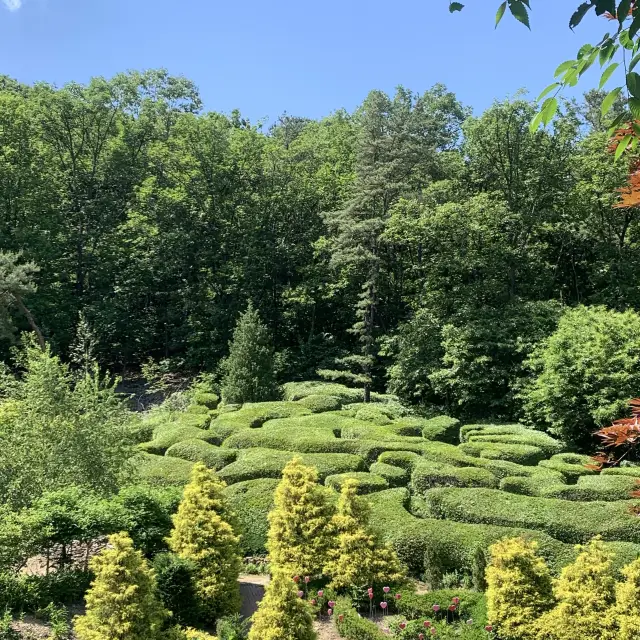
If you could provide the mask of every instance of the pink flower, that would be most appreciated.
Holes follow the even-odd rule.
[[[318,597],[323,597],[324,593],[323,590],[319,590],[317,593]]]
[[[424,640],[424,636],[425,637],[423,633],[419,633],[418,636],[418,640]]]
[[[449,611],[450,611],[452,612],[456,610],[456,606],[457,605],[453,604],[448,607]]]
[[[309,576],[305,576],[304,579],[305,584],[308,584],[310,582],[310,578]]]
[[[494,631],[493,630],[493,626],[489,624],[485,626],[485,631],[490,632]]]
[[[387,586],[383,587],[384,594],[385,593],[389,593],[390,589],[390,587]]]
[[[401,598],[401,594],[396,594],[395,597],[396,600],[400,600]]]
[[[331,616],[333,612],[333,609],[331,608],[330,607],[327,611],[328,615]]]
[[[372,598],[373,600],[374,594],[372,592],[369,592],[368,595],[371,601]]]
[[[387,602],[383,601],[384,602],[380,602],[380,606],[383,610],[387,608]]]
[[[423,624],[424,627],[427,628],[431,627],[431,623],[432,624],[429,620],[426,620]]]
[[[373,593],[373,588],[368,588],[368,593]]]
[[[460,602],[460,598],[458,597],[454,597],[452,600],[452,602],[456,605],[458,605]]]
[[[438,612],[440,610],[440,606],[438,604],[434,604],[432,607],[432,608],[434,612]]]
[[[399,625],[400,629],[404,630],[406,627],[406,622],[403,622],[399,623]]]
[[[431,628],[431,634],[435,636],[436,635],[437,631],[435,628]]]
[[[335,602],[333,601],[329,601],[328,603],[328,607],[332,609],[334,608],[335,604]]]
[[[341,613],[338,617],[339,622],[342,622],[344,619],[344,615],[342,614]]]
[[[293,577],[293,581],[296,583],[298,583],[300,579],[301,578],[297,575]]]
[[[302,598],[304,596],[304,592],[302,591],[298,591],[297,594],[299,598]]]
[[[311,604],[314,605],[318,604],[317,603],[316,599],[315,598],[311,600]]]

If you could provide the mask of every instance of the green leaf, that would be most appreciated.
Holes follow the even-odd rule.
[[[619,47],[612,41],[614,40],[609,39],[604,42],[601,46],[599,54],[599,61],[601,67],[608,63],[611,59]]]
[[[626,84],[629,91],[633,97],[640,98],[640,75],[635,72],[629,72],[626,77]]]
[[[614,135],[618,128],[620,124],[627,120],[631,117],[629,113],[623,112],[617,116],[611,124],[608,130],[608,135],[610,136]]]
[[[545,97],[552,91],[557,88],[561,86],[561,84],[557,82],[555,82],[550,85],[541,92],[536,101],[539,102]]]
[[[640,99],[634,98],[630,98],[628,105],[634,119],[640,120]]]
[[[617,146],[614,157],[616,162],[620,158],[627,148],[633,137],[633,136],[629,134],[624,136]]]
[[[459,2],[450,2],[449,9],[450,12],[452,13],[461,11],[464,7],[464,5]]]
[[[640,13],[636,14],[633,19],[628,31],[630,39],[634,39],[640,30]]]
[[[602,103],[601,112],[603,116],[607,114],[613,105],[616,99],[622,90],[622,87],[617,87],[611,91],[605,98]]]
[[[612,63],[603,73],[599,85],[599,89],[602,89],[606,84],[614,72],[618,67],[620,63]]]
[[[554,76],[556,78],[565,72],[573,67],[577,62],[576,60],[569,60],[560,64],[555,71]]]
[[[634,50],[635,43],[630,39],[629,35],[628,30],[623,30],[625,31],[621,31],[618,37],[620,43],[625,49],[630,50]]]
[[[497,28],[504,15],[507,5],[507,1],[505,0],[499,7],[496,16],[495,27]]]
[[[583,2],[572,15],[570,20],[569,25],[572,30],[577,26],[578,26],[586,14],[593,6],[592,2]]]
[[[514,17],[528,28],[530,28],[529,18],[527,8],[524,3],[520,0],[508,0],[511,13]]]
[[[536,115],[532,120],[529,126],[530,133],[533,134],[536,132],[540,125],[542,121],[542,117],[543,117],[542,111],[539,111]]]
[[[618,20],[621,25],[627,19],[631,5],[631,0],[621,0],[618,6],[617,11],[617,16]]]
[[[547,99],[543,104],[541,111],[542,117],[542,121],[545,126],[551,121],[557,112],[558,108],[558,102],[557,98],[553,97]]]
[[[595,0],[596,12],[598,16],[602,15],[606,12],[608,12],[615,16],[616,12],[616,5],[615,0]]]
[[[632,71],[633,70],[640,60],[640,53],[633,57],[629,65],[628,71]]]

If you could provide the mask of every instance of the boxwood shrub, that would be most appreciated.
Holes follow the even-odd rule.
[[[459,443],[459,431],[460,421],[454,418],[447,416],[438,416],[426,421],[421,435],[427,440],[439,441],[454,444]]]
[[[637,478],[621,475],[599,475],[595,476],[580,476],[576,485],[554,485],[541,488],[539,496],[557,498],[566,500],[590,502],[595,501],[606,501],[629,500],[631,492],[637,489]]]
[[[389,488],[389,484],[386,479],[373,473],[361,472],[350,472],[348,473],[336,474],[327,476],[325,480],[325,485],[333,489],[338,492],[342,489],[343,484],[349,479],[357,480],[358,485],[358,494],[366,494],[387,489]]]
[[[506,492],[532,496],[541,496],[546,489],[555,489],[566,485],[566,479],[561,473],[550,469],[545,469],[541,467],[536,467],[531,475],[526,477],[522,476],[510,476],[502,479],[500,483],[500,489]]]
[[[391,418],[384,410],[383,405],[379,406],[368,404],[357,410],[355,418],[359,420],[370,422],[376,425],[381,426],[391,424]]]
[[[336,599],[335,611],[334,618],[336,622],[336,628],[340,636],[349,640],[385,640],[388,636],[384,635],[376,623],[366,618],[360,616],[352,604],[351,600],[345,597],[341,597]]]
[[[579,477],[586,475],[596,475],[598,472],[587,467],[592,461],[590,456],[570,453],[555,454],[548,460],[544,460],[539,463],[540,467],[551,469],[561,472],[570,484],[578,481]]]
[[[383,451],[378,458],[378,462],[400,467],[408,471],[411,471],[416,463],[421,459],[420,454],[412,451]]]
[[[340,398],[343,404],[356,403],[362,402],[363,397],[363,393],[362,389],[354,389],[338,383],[319,381],[303,381],[301,382],[291,382],[283,384],[284,399],[290,401],[296,401],[301,399],[310,395],[331,395]],[[371,395],[371,402],[397,402],[398,398],[395,396],[373,392]]]
[[[218,395],[214,393],[210,392],[199,392],[193,395],[193,401],[195,404],[204,406],[210,409],[217,409],[220,399]]]
[[[209,415],[211,411],[204,405],[193,404],[187,407],[186,412],[190,414],[194,414]]]
[[[477,457],[496,460],[504,460],[527,466],[532,466],[537,465],[540,461],[545,459],[546,455],[544,451],[538,447],[529,445],[475,441],[462,443],[459,448],[465,453]]]
[[[171,429],[167,429],[157,432],[153,440],[139,445],[139,448],[143,451],[154,454],[163,454],[174,444],[187,440],[199,439],[211,443],[215,443],[217,439],[214,433],[206,430],[188,426],[176,426]]]
[[[601,473],[601,475],[618,475],[629,476],[637,478],[640,478],[640,466],[627,466],[623,467],[617,467],[604,469]]]
[[[502,426],[494,425],[469,425],[461,429],[461,436],[463,433],[463,441],[474,442],[488,442],[516,444],[535,446],[543,450],[547,458],[548,457],[562,452],[563,446],[561,442],[542,432],[532,430],[519,425]]]
[[[136,456],[135,464],[137,476],[142,484],[147,484],[153,486],[183,486],[188,483],[193,463],[183,459],[146,453]]]
[[[342,404],[339,397],[328,395],[315,394],[304,397],[297,402],[314,413],[320,413],[330,411],[335,411],[340,409]]]
[[[487,470],[475,467],[457,467],[448,464],[435,462],[430,460],[424,460],[416,462],[411,475],[411,485],[416,493],[422,494],[436,487],[484,487],[497,488],[499,484],[497,477]]]
[[[483,638],[487,638],[484,629],[487,620],[486,597],[483,593],[467,589],[439,589],[426,593],[419,594],[412,590],[401,590],[401,600],[396,602],[397,612],[409,620],[424,619],[434,619],[433,605],[439,605],[443,616],[447,616],[445,612],[448,606],[452,604],[453,598],[460,598],[458,610],[462,615],[462,620],[472,619],[477,627],[482,630]]]
[[[167,450],[165,455],[195,462],[203,462],[209,469],[219,470],[236,460],[238,452],[236,450],[221,448],[198,439],[192,439],[176,443]]]
[[[370,465],[369,470],[372,474],[375,474],[385,479],[390,487],[395,487],[406,486],[411,478],[407,469],[382,462],[376,462]]]
[[[563,500],[519,495],[491,489],[442,488],[432,490],[424,496],[433,517],[461,522],[525,528],[544,531],[555,538],[568,543],[585,543],[596,535],[600,535],[606,540],[640,542],[640,520],[629,513],[630,502],[570,502]]]

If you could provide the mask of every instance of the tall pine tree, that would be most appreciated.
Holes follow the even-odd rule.
[[[279,396],[274,374],[274,352],[268,329],[261,321],[258,312],[250,303],[246,312],[240,316],[233,335],[228,358],[223,363],[222,397],[226,403],[262,402],[275,399]]]

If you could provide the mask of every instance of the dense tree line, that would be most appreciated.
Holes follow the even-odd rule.
[[[0,79],[0,346],[7,361],[13,328],[37,331],[65,361],[89,348],[101,365],[117,373],[136,371],[148,359],[169,360],[175,369],[215,371],[227,352],[237,319],[250,305],[259,312],[274,345],[279,379],[311,378],[319,368],[329,377],[347,377],[368,389],[390,389],[411,402],[434,403],[465,416],[513,417],[519,411],[518,388],[527,373],[524,363],[536,344],[553,331],[564,307],[596,304],[620,311],[640,307],[640,247],[637,209],[613,206],[628,175],[626,162],[613,163],[599,113],[604,94],[592,91],[581,104],[567,102],[546,130],[529,130],[535,108],[521,97],[496,104],[477,117],[440,84],[419,95],[400,87],[393,96],[373,90],[354,113],[338,111],[318,121],[284,115],[268,130],[240,116],[203,112],[196,87],[186,79],[151,70],[57,88],[46,84],[26,86],[7,78]]]

